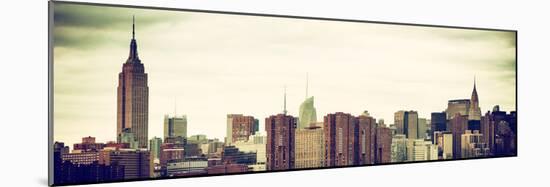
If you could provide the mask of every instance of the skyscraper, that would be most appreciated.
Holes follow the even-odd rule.
[[[227,126],[226,143],[227,145],[231,145],[235,142],[240,141],[248,141],[248,140],[250,136],[256,134],[254,133],[260,129],[257,128],[258,120],[253,117],[254,116],[245,116],[241,114],[228,114],[227,117]]]
[[[404,124],[405,117],[405,113],[406,111],[401,110],[394,113],[394,123],[396,130],[396,134],[407,134],[404,129],[405,129]]]
[[[373,117],[369,116],[367,112],[366,112],[361,115],[357,117],[358,138],[358,142],[357,158],[358,162],[356,164],[362,165],[373,164],[375,163],[376,136],[376,121]]]
[[[405,134],[408,139],[416,139],[419,137],[418,126],[418,113],[415,111],[402,111],[402,110],[394,113],[394,123],[396,127],[397,132],[395,133],[400,134]]]
[[[153,137],[150,141],[149,149],[151,153],[153,161],[156,162],[157,162],[160,160],[161,148],[162,143],[162,139],[158,137]]]
[[[391,149],[392,139],[391,130],[387,127],[377,127],[376,130],[375,159],[375,163],[379,164],[382,163],[390,163],[391,161]]]
[[[177,116],[173,116],[165,115],[164,118],[164,138],[176,137],[180,137],[187,138],[187,118],[185,115]]]
[[[477,92],[476,87],[476,82],[474,77],[474,85],[470,101],[470,104],[468,114],[468,119],[471,120],[475,120],[479,121],[481,118],[481,111],[479,105],[479,101]]]
[[[286,87],[285,85],[284,94],[283,110],[282,114],[273,115],[265,119],[265,129],[267,133],[266,152],[266,170],[284,170],[293,169],[295,166],[295,130],[297,127],[297,123],[298,119],[292,116],[287,115],[286,104]]]
[[[316,123],[317,119],[316,110],[314,106],[314,97],[312,96],[308,98],[308,79],[306,76],[306,98],[304,102],[300,105],[299,112],[299,119],[298,128],[302,129],[305,128],[309,127],[312,123]]]
[[[434,132],[439,131],[446,131],[451,129],[447,129],[447,122],[446,113],[444,112],[434,112],[432,113],[431,114],[431,128],[430,135],[432,138],[432,143],[436,143],[435,142]]]
[[[425,118],[418,118],[417,137],[419,139],[424,139],[428,137],[426,136],[428,128],[427,123],[427,119]]]
[[[495,133],[495,127],[496,125],[492,115],[488,110],[487,113],[482,117],[481,118],[480,129],[480,133],[483,134],[483,142],[487,144],[489,149],[490,149],[490,153],[494,151]]]
[[[295,164],[295,131],[297,124],[297,119],[292,116],[284,114],[278,114],[266,118],[265,124],[265,128],[267,132],[267,146],[266,150],[267,164],[267,170],[282,170],[293,169]]]
[[[516,155],[516,134],[514,128],[517,121],[516,113],[512,111],[508,114],[500,110],[498,105],[494,107],[492,112],[488,111],[485,115],[481,117],[480,126],[480,133],[483,134],[483,142],[486,143],[490,151],[490,156]]]
[[[295,148],[295,168],[315,168],[324,167],[325,156],[324,133],[323,129],[319,126],[311,126],[306,128],[300,129],[301,128],[296,129]]]
[[[356,118],[350,114],[339,112],[331,114],[327,114],[324,118],[324,127],[323,127],[325,134],[326,158],[325,162],[326,166],[347,166],[355,164],[355,156],[357,136],[356,132]]]
[[[452,159],[453,157],[453,134],[449,131],[435,131],[434,136],[434,142],[433,144],[437,145],[438,149],[439,149],[438,154],[440,159]]]
[[[462,146],[461,145],[461,135],[464,134],[467,129],[468,120],[468,116],[464,115],[459,115],[461,114],[456,113],[454,117],[450,120],[451,131],[453,135],[452,134],[453,144],[453,158],[456,159],[460,159],[462,155],[461,150]]]
[[[474,86],[471,97],[470,102],[470,104],[468,112],[468,130],[475,131],[480,131],[481,129],[481,111],[479,105],[479,101],[476,88],[476,82],[474,77]]]
[[[140,148],[147,148],[148,140],[148,95],[147,74],[144,70],[144,66],[138,56],[137,47],[137,43],[135,39],[135,20],[132,25],[132,39],[131,39],[129,56],[127,60],[123,65],[122,72],[119,73],[119,79],[117,91],[117,142],[121,143],[121,135],[124,129],[129,129],[130,132],[134,134],[139,147]]]
[[[299,114],[299,123],[298,128],[302,128],[301,129],[309,127],[312,123],[316,123],[317,121],[316,110],[314,106],[314,97],[312,96],[308,98],[300,105]]]
[[[458,99],[456,100],[449,100],[448,102],[448,106],[446,110],[447,118],[447,120],[449,120],[454,117],[457,115],[455,114],[464,115],[468,115],[469,110],[470,106],[470,100],[468,99]]]
[[[408,139],[415,139],[419,138],[418,125],[419,127],[418,120],[418,113],[415,111],[407,111],[409,112],[405,112],[404,125],[404,131],[406,134]]]
[[[407,161],[407,144],[408,140],[407,140],[405,135],[401,134],[395,134],[392,139],[391,150],[391,162],[403,162]]]
[[[442,159],[452,159],[453,157],[453,134],[448,132],[442,134],[442,144],[441,142],[442,148]]]

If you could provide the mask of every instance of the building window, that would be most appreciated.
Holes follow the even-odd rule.
[[[339,155],[340,154],[344,153],[343,152],[343,132],[342,128],[338,128],[337,130],[337,134],[338,140],[337,138],[338,143],[337,147]]]
[[[362,148],[362,153],[365,154],[366,154],[366,136],[364,128],[361,132],[361,138],[362,146],[361,150]]]

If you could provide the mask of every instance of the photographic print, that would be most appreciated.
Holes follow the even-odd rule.
[[[86,3],[50,2],[50,161],[50,185],[66,185],[285,171],[486,158],[517,156],[517,96],[516,31],[478,28],[469,28],[270,15],[91,4]]]

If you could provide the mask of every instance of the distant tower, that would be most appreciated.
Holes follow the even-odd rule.
[[[257,119],[252,116],[247,116],[240,114],[227,114],[227,118],[226,145],[231,145],[238,141],[248,141],[250,136],[255,134],[258,129],[257,125],[259,125]]]
[[[311,124],[317,122],[316,110],[314,106],[314,98],[313,96],[308,98],[308,77],[306,74],[306,97],[304,102],[300,105],[299,112],[299,119],[298,128],[302,129],[310,127]]]
[[[135,20],[133,17],[132,32],[132,39],[131,39],[129,56],[127,60],[123,65],[122,72],[119,73],[119,79],[117,91],[117,142],[122,142],[122,133],[132,133],[138,143],[138,148],[148,148],[148,96],[147,73],[144,72],[144,66],[139,59],[137,49],[137,44],[135,38]]]
[[[457,99],[453,100],[449,100],[448,102],[448,106],[445,112],[447,117],[447,120],[449,120],[456,116],[456,114],[463,115],[468,115],[471,100],[469,99]]]
[[[181,116],[176,115],[172,116],[166,115],[165,114],[163,123],[164,125],[164,138],[168,138],[179,137],[187,138],[187,116],[185,115],[179,115]]]
[[[357,145],[365,145],[369,143],[365,140],[363,144],[358,144],[358,130],[355,117],[347,113],[337,112],[335,113],[328,114],[324,117],[323,130],[324,128],[326,150],[325,159],[325,164],[330,167],[335,166],[346,166],[355,165],[358,160],[358,153],[360,153]],[[375,122],[373,120],[372,125],[374,126]],[[366,154],[367,149],[364,149]]]
[[[356,130],[358,131],[356,137],[358,141],[356,142],[358,150],[356,150],[357,161],[356,164],[364,165],[367,164],[374,164],[375,162],[376,135],[376,127],[377,129],[376,119],[372,117],[368,114],[368,111],[364,111],[363,114],[359,115],[356,119]]]
[[[472,96],[471,96],[469,109],[468,114],[468,120],[480,120],[481,118],[481,111],[479,105],[479,101],[477,92],[476,87],[476,81],[474,76],[474,87],[472,92]]]
[[[396,128],[396,133],[399,134],[403,134],[409,139],[416,139],[419,137],[418,134],[418,112],[416,111],[405,111],[401,110],[394,113],[394,123],[397,129]]]
[[[296,126],[297,118],[284,114],[280,114],[276,115],[273,115],[265,119],[265,129],[267,133],[266,152],[266,169],[271,171],[274,170],[284,170],[293,169],[295,165],[295,138]]]

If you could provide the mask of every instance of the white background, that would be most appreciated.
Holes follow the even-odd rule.
[[[549,74],[550,38],[550,7],[542,1],[518,1],[514,4],[501,1],[477,1],[463,0],[458,2],[424,1],[387,1],[381,2],[331,0],[326,2],[322,1],[288,0],[242,0],[148,1],[97,0],[93,2],[107,3],[113,2],[122,4],[244,12],[381,21],[475,27],[497,28],[518,30],[518,83],[519,157],[494,159],[352,168],[214,177],[106,184],[96,186],[292,186],[341,186],[345,184],[392,186],[517,186],[526,185],[547,186],[549,152],[548,139],[549,128],[548,115],[550,78]],[[0,9],[0,48],[0,130],[2,143],[0,157],[0,186],[47,186],[47,0],[27,1],[12,1],[3,2]]]

